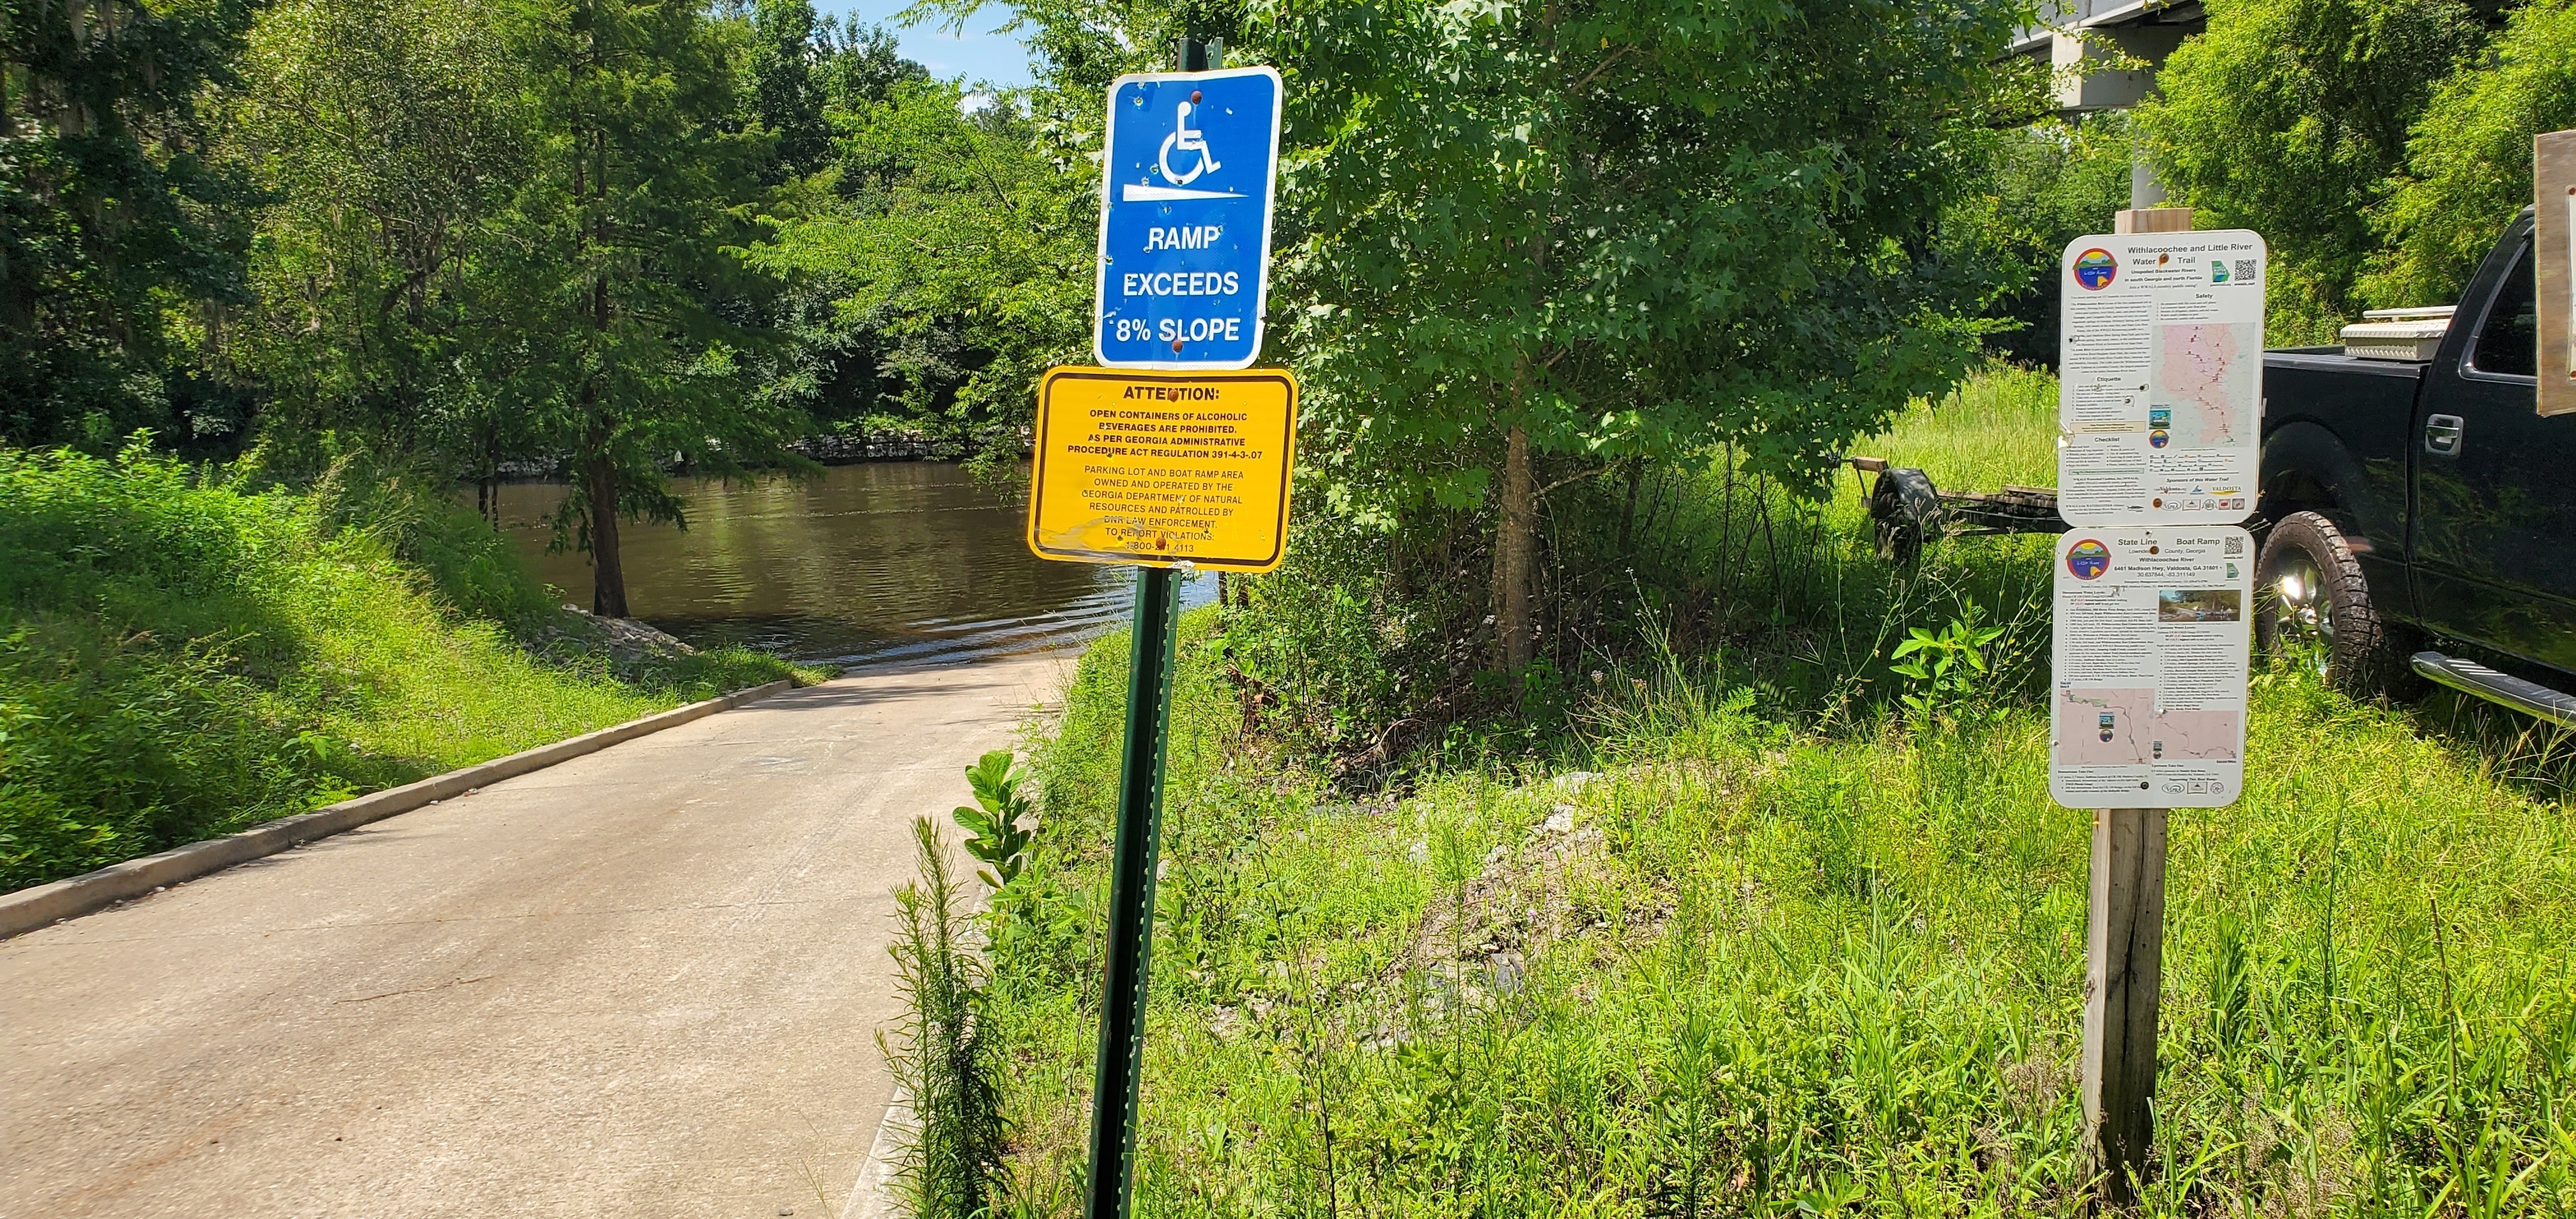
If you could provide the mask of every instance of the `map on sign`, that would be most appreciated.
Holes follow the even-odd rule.
[[[2062,745],[2055,756],[2059,764],[2080,766],[2143,765],[2150,761],[2146,727],[2153,718],[2154,688],[2067,687],[2058,691],[2056,733]]]
[[[2168,446],[2178,452],[2239,447],[2248,440],[2248,423],[2259,417],[2260,323],[2185,323],[2159,326],[2156,331],[2157,350],[2150,390],[2150,447],[2157,409],[2168,411]]]
[[[1279,370],[1164,374],[1067,367],[1048,372],[1039,391],[1028,544],[1043,559],[1169,567],[1185,562],[1204,568],[1257,572],[1275,568],[1284,554],[1297,396],[1294,378]]]
[[[2050,784],[2053,798],[2070,807],[2204,807],[2231,804],[2242,788],[2253,571],[2251,537],[2234,526],[2160,526],[2149,528],[2074,528],[2061,537],[2056,553],[2052,667]]]
[[[2058,691],[2056,739],[2062,744],[2056,756],[2060,764],[2074,766],[2148,766],[2161,761],[2237,761],[2244,717],[2236,710],[2177,709],[2157,711],[2153,687],[2071,687]]]
[[[1139,74],[1119,77],[1109,90],[1103,196],[1096,284],[1094,355],[1106,367],[1164,369],[1240,369],[1252,364],[1260,349],[1283,88],[1274,68],[1257,67],[1198,73]]]
[[[2086,236],[2070,243],[2062,255],[2059,482],[2059,514],[2075,525],[2218,524],[2243,521],[2255,507],[2260,442],[2266,250],[2260,237],[2246,230]]]

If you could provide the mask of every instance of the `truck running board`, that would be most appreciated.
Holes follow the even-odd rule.
[[[2576,729],[2576,697],[2500,672],[2474,662],[2424,650],[2413,655],[2410,663],[2415,672],[2436,683],[2498,704],[2564,728]]]

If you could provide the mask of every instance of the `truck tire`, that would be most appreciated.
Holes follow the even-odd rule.
[[[1869,506],[1879,558],[1911,571],[1917,565],[1926,540],[1942,536],[1942,504],[1933,482],[1923,470],[1912,468],[1892,468],[1882,471],[1874,483]]]
[[[2273,525],[2262,545],[2256,569],[2255,643],[2262,655],[2303,657],[2318,667],[2329,686],[2357,700],[2411,697],[2421,685],[2411,672],[2401,627],[2382,619],[2374,609],[2366,579],[2339,529],[2328,518],[2311,510],[2292,513]]]

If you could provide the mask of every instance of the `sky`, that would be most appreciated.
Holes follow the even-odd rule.
[[[902,55],[924,65],[941,79],[963,76],[971,82],[987,82],[1007,88],[1033,84],[1026,50],[1016,37],[991,33],[992,28],[1008,20],[1009,9],[994,3],[978,14],[963,37],[951,35],[929,24],[906,28],[892,21],[894,14],[907,7],[908,0],[857,0],[843,4],[817,3],[818,11],[836,11],[870,23],[882,24],[898,37]]]

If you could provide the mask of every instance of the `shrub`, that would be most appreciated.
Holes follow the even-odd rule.
[[[1002,888],[1018,877],[1035,830],[1020,823],[1035,814],[1035,801],[1022,790],[1028,776],[1025,769],[1016,765],[1011,750],[995,750],[983,754],[976,765],[965,770],[976,804],[957,806],[952,815],[954,820],[971,835],[965,846],[969,854],[992,868],[978,875],[992,889]]]
[[[2270,326],[2276,339],[2312,338],[2350,313],[2355,279],[2377,246],[2365,213],[2406,157],[2408,136],[2441,80],[2480,49],[2486,36],[2470,6],[2454,0],[2235,0],[2211,7],[2208,29],[2176,50],[2157,77],[2162,95],[2139,108],[2137,120],[2160,174],[2178,201],[2201,210],[2195,222],[2203,228],[2248,227],[2266,236],[2271,252]]]
[[[472,536],[482,526],[424,495],[382,482],[305,494],[263,490],[161,457],[137,443],[112,460],[71,452],[0,451],[0,889],[40,883],[598,728],[691,698],[788,674],[785,663],[741,652],[691,656],[622,680],[589,655],[542,661],[524,651],[501,622],[459,611],[459,601],[490,614],[524,613],[538,593],[500,539]],[[405,562],[395,551],[405,545],[445,566]]]
[[[2532,139],[2534,134],[2576,126],[2576,5],[2563,0],[2538,0],[2515,11],[2489,62],[2446,82],[2414,127],[2405,176],[2372,215],[2373,226],[2390,245],[2373,259],[2361,293],[2375,304],[2393,307],[2454,302],[2503,227],[2532,199]]]

